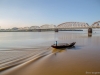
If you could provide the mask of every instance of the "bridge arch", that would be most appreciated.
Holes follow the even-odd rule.
[[[47,24],[40,26],[40,29],[53,29],[57,27],[54,25],[50,25]]]
[[[66,23],[62,23],[57,26],[57,28],[63,28],[61,29],[65,28],[63,29],[68,28],[88,28],[89,27],[88,23],[80,22],[64,22]]]
[[[31,26],[30,29],[40,29],[40,27],[38,26]]]
[[[96,21],[98,22],[94,22],[91,26],[93,28],[100,28],[100,21]]]

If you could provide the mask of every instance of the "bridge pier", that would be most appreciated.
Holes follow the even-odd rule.
[[[58,29],[55,29],[55,32],[58,32]]]
[[[38,32],[41,32],[41,29],[38,29]]]
[[[92,37],[92,28],[88,28],[88,37]]]

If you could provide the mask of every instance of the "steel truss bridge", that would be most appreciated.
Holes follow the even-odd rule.
[[[98,28],[99,30],[100,26],[100,21],[96,21],[98,22],[95,22],[91,25],[87,24],[89,23],[81,22],[68,22],[62,23],[58,25],[50,25],[46,24],[41,26],[32,26],[29,28],[27,28],[23,30],[20,29],[16,31],[40,31],[38,32],[43,31],[52,31],[59,30],[57,31],[63,30],[61,31],[66,30],[79,30],[83,29],[94,28],[92,29]]]
[[[100,28],[100,21],[96,21],[98,22],[94,22],[91,26],[87,23],[83,22],[68,22],[62,23],[56,26],[57,25],[48,25],[46,24],[39,27],[40,26],[32,26],[31,29],[36,30],[49,31],[56,30],[54,29],[63,30],[69,30],[82,29],[95,28]]]

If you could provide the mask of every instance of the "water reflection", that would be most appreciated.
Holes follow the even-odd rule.
[[[88,33],[88,37],[92,37],[92,33]]]
[[[68,49],[77,50],[81,50],[84,46],[77,45],[77,46],[72,47],[74,48],[70,48]]]
[[[58,49],[54,48],[52,48],[52,53],[56,53],[59,52],[60,53],[65,51],[66,49],[66,51],[69,50],[80,50],[85,46],[76,45],[76,46],[65,48]]]
[[[52,51],[52,53],[55,53],[60,52],[58,53],[63,52],[67,49],[65,48],[59,49],[53,48]]]

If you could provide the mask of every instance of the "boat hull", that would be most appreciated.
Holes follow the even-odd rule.
[[[61,45],[57,44],[59,45],[55,45],[55,44],[51,46],[51,47],[59,49],[62,48],[66,48],[73,47],[74,46],[76,42],[74,42],[70,44],[65,44]]]

